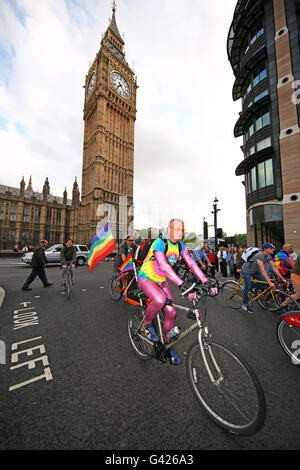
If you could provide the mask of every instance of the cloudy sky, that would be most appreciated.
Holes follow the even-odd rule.
[[[138,82],[137,115],[135,130],[135,181],[134,186],[135,228],[166,226],[171,217],[183,217],[188,231],[202,232],[203,216],[211,225],[214,221],[211,213],[214,197],[219,199],[218,225],[229,235],[246,232],[244,188],[241,177],[235,177],[235,168],[242,159],[241,140],[233,137],[233,129],[242,105],[232,101],[233,72],[227,59],[226,40],[237,0],[118,0],[116,18],[120,34],[124,33],[126,60],[135,70]],[[26,182],[32,177],[34,191],[41,191],[45,177],[49,178],[51,194],[61,196],[66,185],[70,198],[75,175],[81,185],[84,89],[85,76],[100,46],[101,36],[108,26],[111,15],[111,0],[0,0],[0,149],[1,161],[0,184],[18,187],[23,174]]]

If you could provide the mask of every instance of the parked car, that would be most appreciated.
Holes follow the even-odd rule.
[[[60,263],[60,254],[63,244],[56,244],[45,250],[46,260],[47,258],[47,263]],[[81,266],[84,265],[88,258],[89,251],[87,245],[80,245],[74,244],[77,254],[77,265]],[[27,264],[30,264],[33,254],[32,252],[23,255],[21,258],[22,261]]]

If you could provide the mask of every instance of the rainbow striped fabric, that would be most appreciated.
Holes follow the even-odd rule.
[[[122,265],[117,268],[120,272],[119,271],[119,275],[127,271],[132,270],[134,269],[132,255],[130,252],[129,254],[125,260]]]
[[[100,262],[103,259],[116,248],[115,242],[110,228],[109,224],[107,223],[104,228],[95,235],[91,243],[88,259],[89,270],[91,273],[96,264]]]

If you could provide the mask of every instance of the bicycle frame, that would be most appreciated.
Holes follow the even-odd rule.
[[[251,299],[249,299],[249,303],[252,303],[256,301],[259,297],[263,296],[266,292],[270,291],[273,299],[274,301],[274,296],[272,288],[269,285],[266,289],[261,292],[256,296]],[[238,291],[239,287],[243,287],[242,286],[244,282],[244,279],[242,279],[242,280],[238,282],[238,284],[236,288],[233,292],[232,296],[234,296]],[[266,281],[256,280],[257,279],[250,281],[252,282],[266,284],[268,283]]]
[[[196,308],[196,303],[204,296],[202,295],[197,301],[193,300],[194,309],[193,309],[177,304],[172,304],[175,308],[186,312],[190,314],[193,312],[196,318],[196,322],[194,323],[180,334],[176,339],[167,344],[165,344],[163,339],[162,322],[160,317],[160,313],[158,313],[157,318],[159,330],[159,335],[161,343],[165,349],[167,351],[197,328],[199,329],[198,335],[198,339],[201,355],[210,379],[213,384],[217,385],[223,378],[222,374],[215,358],[209,344],[204,345],[203,337],[209,337],[209,333],[208,328],[205,324],[206,316],[206,306],[205,309],[204,320],[201,320],[200,314],[198,308]],[[205,352],[205,346],[208,350],[218,377],[215,380],[215,378],[206,357]]]

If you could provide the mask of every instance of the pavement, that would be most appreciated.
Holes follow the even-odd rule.
[[[238,350],[254,369],[264,389],[267,405],[267,418],[264,426],[257,434],[247,437],[234,436],[225,432],[212,422],[195,400],[187,380],[184,359],[190,345],[196,338],[188,335],[175,349],[183,360],[182,366],[161,365],[156,360],[141,362],[132,350],[127,333],[128,312],[134,307],[123,302],[114,302],[109,296],[109,281],[112,274],[112,262],[99,263],[91,274],[86,265],[75,270],[75,284],[69,301],[58,285],[59,275],[58,266],[49,266],[46,271],[48,278],[55,285],[45,289],[38,278],[31,285],[32,291],[21,291],[20,287],[31,270],[29,266],[1,258],[0,263],[0,285],[6,290],[0,313],[0,340],[6,345],[5,364],[0,364],[1,381],[0,386],[0,449],[44,449],[125,450],[249,450],[300,449],[299,431],[300,427],[300,369],[292,364],[282,351],[276,339],[277,316],[256,308],[254,314],[229,309],[224,306],[220,298],[208,299],[208,326],[214,337]],[[179,311],[176,322],[182,329],[191,323]],[[173,288],[176,302],[180,302],[177,293]]]

